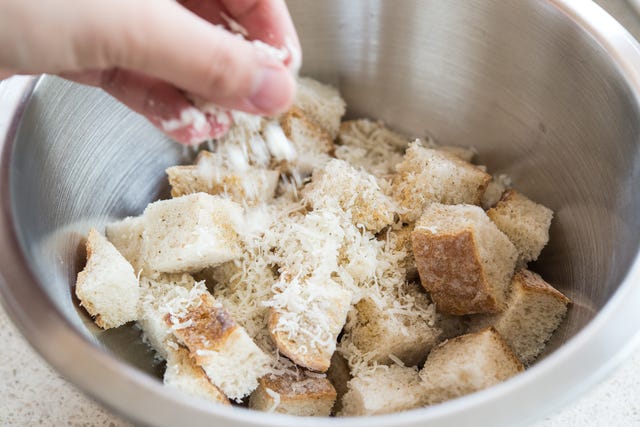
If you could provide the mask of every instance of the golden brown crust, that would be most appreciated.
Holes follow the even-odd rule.
[[[412,247],[422,286],[428,291],[439,312],[458,315],[499,312],[502,308],[493,294],[485,276],[483,269],[476,247],[473,232],[468,229],[453,234],[443,235],[436,235],[427,230],[418,228],[412,232]]]
[[[268,375],[259,379],[260,386],[270,389],[279,394],[281,398],[281,403],[285,400],[315,400],[324,399],[335,400],[336,396],[336,390],[327,378],[306,377],[303,373],[297,377],[292,375],[280,375],[282,376]]]
[[[216,303],[211,296],[207,294],[202,294],[201,299],[202,303],[197,307],[187,312],[187,314],[172,320],[170,313],[165,316],[165,322],[170,326],[177,324],[186,324],[187,326],[178,328],[173,331],[174,335],[190,349],[193,358],[198,350],[216,350],[224,346],[228,337],[237,329],[237,325],[226,310]]]
[[[566,305],[572,302],[571,300],[555,288],[548,283],[538,274],[526,269],[517,271],[513,278],[513,286],[520,286],[523,292],[544,293],[549,295]]]
[[[268,321],[268,325],[270,336],[280,352],[297,364],[308,369],[319,372],[326,372],[330,364],[330,354],[328,358],[310,349],[305,353],[300,352],[298,344],[288,338],[286,333],[275,331],[280,319],[280,315],[276,310],[271,309]]]

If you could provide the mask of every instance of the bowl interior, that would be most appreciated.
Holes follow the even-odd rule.
[[[443,143],[477,147],[479,163],[487,165],[491,173],[509,173],[517,190],[555,210],[550,243],[533,268],[575,301],[566,320],[547,348],[551,352],[583,328],[615,292],[636,254],[640,237],[640,194],[633,188],[640,174],[638,107],[624,78],[603,49],[592,38],[549,3],[537,1],[502,2],[496,1],[443,2],[436,0],[394,2],[372,1],[292,1],[290,5],[304,48],[303,73],[338,86],[347,101],[349,116],[381,119],[397,129],[416,137],[430,135]],[[41,79],[30,99],[13,148],[10,173],[12,205],[19,240],[43,290],[81,333],[133,365],[157,375],[159,370],[133,326],[103,332],[94,325],[73,297],[74,278],[83,265],[82,239],[90,226],[100,226],[112,219],[139,214],[149,202],[166,195],[165,167],[184,162],[191,153],[169,141],[143,119],[102,92],[48,76]]]

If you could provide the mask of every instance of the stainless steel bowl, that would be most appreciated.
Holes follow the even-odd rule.
[[[544,359],[526,372],[494,388],[434,407],[367,419],[308,420],[307,425],[333,424],[349,426],[410,425],[450,426],[477,425],[479,419],[494,426],[523,424],[564,404],[608,373],[632,349],[640,322],[640,264],[637,259],[640,236],[640,106],[640,52],[635,41],[613,19],[592,2],[576,0],[327,1],[290,1],[305,51],[304,73],[338,85],[348,102],[350,117],[377,117],[414,136],[428,132],[444,143],[476,146],[489,170],[511,174],[518,189],[556,211],[549,245],[535,269],[575,300],[567,320],[554,338]],[[0,249],[1,291],[7,311],[34,347],[65,377],[108,406],[140,423],[168,426],[184,422],[196,427],[226,422],[235,425],[298,425],[299,419],[197,403],[163,388],[153,372],[150,356],[131,327],[103,332],[92,324],[73,299],[72,287],[84,256],[80,242],[90,223],[100,225],[110,218],[139,213],[147,203],[161,195],[165,185],[164,168],[182,161],[182,151],[136,115],[103,93],[48,77],[11,79],[0,86]]]

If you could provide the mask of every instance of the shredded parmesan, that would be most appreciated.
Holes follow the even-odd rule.
[[[273,400],[273,404],[272,405],[268,410],[267,412],[273,412],[277,409],[280,404],[280,394],[269,388],[266,388],[265,391]]]

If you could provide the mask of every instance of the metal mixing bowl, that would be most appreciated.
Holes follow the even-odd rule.
[[[555,210],[550,244],[534,268],[574,300],[568,318],[551,342],[545,357],[528,371],[494,388],[433,407],[367,419],[309,420],[306,425],[332,424],[350,426],[407,425],[454,426],[477,425],[478,420],[497,426],[527,422],[562,405],[600,379],[628,353],[640,326],[640,297],[638,251],[640,236],[640,110],[640,54],[636,42],[610,17],[592,2],[580,0],[320,1],[290,1],[305,52],[304,73],[337,85],[346,99],[351,117],[367,116],[381,119],[414,136],[429,133],[444,143],[476,146],[480,161],[492,171],[511,174],[518,189]],[[81,241],[89,226],[103,224],[107,219],[140,213],[146,204],[162,195],[166,186],[164,168],[182,161],[182,151],[142,119],[99,91],[50,77],[13,79],[0,86],[0,249],[1,291],[7,311],[34,347],[66,378],[108,406],[140,423],[168,426],[185,422],[194,427],[226,422],[233,425],[299,425],[299,419],[207,404],[186,398],[163,387],[152,367],[151,358],[132,327],[101,332],[74,302],[72,287],[84,256]]]

